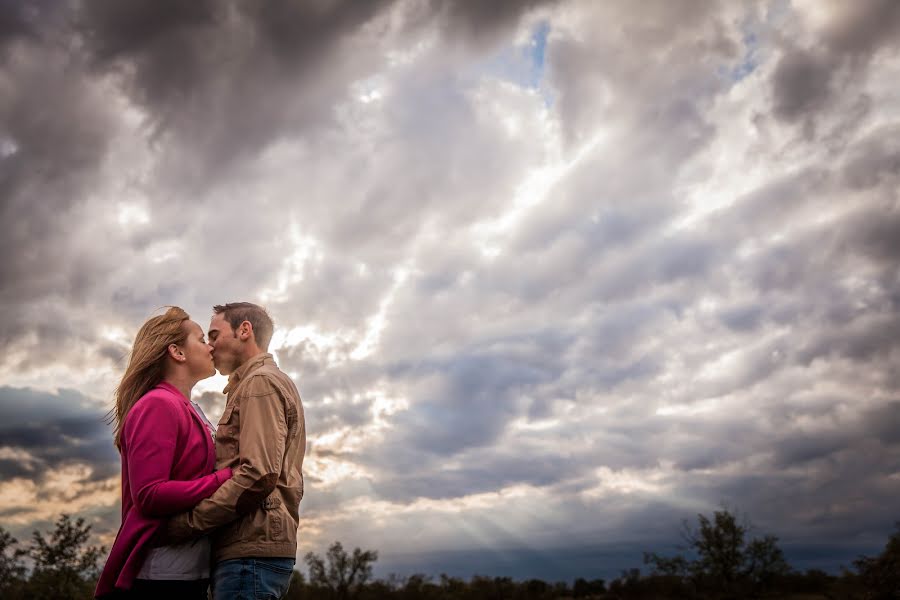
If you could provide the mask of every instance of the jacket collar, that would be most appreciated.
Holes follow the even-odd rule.
[[[228,383],[222,393],[227,395],[232,390],[236,388],[240,381],[248,374],[268,361],[274,363],[273,355],[269,353],[261,353],[248,360],[230,375]]]
[[[165,381],[162,381],[154,387],[165,389],[174,395],[185,403],[189,403],[189,399],[185,397],[179,389],[170,383]]]

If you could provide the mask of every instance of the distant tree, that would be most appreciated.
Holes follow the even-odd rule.
[[[551,585],[550,592],[550,597],[555,598],[565,598],[571,596],[571,591],[568,585],[565,581],[557,581]]]
[[[56,600],[64,600],[90,597],[99,571],[99,561],[105,553],[104,547],[88,546],[91,526],[86,524],[83,518],[73,520],[64,513],[56,522],[54,530],[47,539],[37,531],[34,531],[28,554],[34,561],[34,567],[29,581],[26,587],[26,596],[30,598],[52,598]]]
[[[622,571],[620,577],[612,581],[609,587],[610,595],[614,598],[638,598],[642,597],[641,588],[641,574],[640,569],[634,568]]]
[[[17,546],[18,540],[0,526],[0,598],[9,599],[21,597],[25,576],[25,569],[22,559],[27,552]]]
[[[336,541],[329,548],[324,559],[311,551],[305,555],[305,561],[309,569],[309,576],[310,584],[324,588],[331,592],[331,597],[337,600],[347,600],[357,597],[361,589],[372,576],[372,565],[377,559],[378,555],[377,551],[365,551],[355,548],[352,554],[348,554],[344,549],[341,543]]]
[[[530,579],[523,582],[519,587],[520,589],[517,598],[538,599],[545,598],[550,596],[550,587],[548,583],[538,579]]]
[[[389,582],[382,580],[375,580],[365,585],[361,590],[359,598],[362,600],[382,600],[386,598],[395,598],[396,594],[394,588],[392,588]]]
[[[895,600],[900,597],[900,521],[895,526],[896,530],[889,538],[884,550],[881,554],[875,557],[861,557],[853,562],[859,573],[860,581],[865,591],[865,599],[870,600]]]
[[[792,572],[782,576],[777,579],[777,589],[780,593],[797,595],[802,594],[811,595],[816,594],[820,596],[824,595],[840,598],[840,595],[832,594],[829,595],[829,590],[836,584],[838,577],[829,574],[819,569],[811,569],[804,572]]]
[[[662,556],[655,553],[644,552],[644,563],[652,565],[655,573],[664,576],[687,577],[691,575],[693,567],[693,563],[683,556],[679,555],[671,557]]]
[[[743,560],[742,551],[746,532],[746,528],[738,524],[735,515],[726,510],[715,512],[712,520],[703,515],[698,515],[699,529],[693,530],[686,528],[686,538],[699,557],[692,566],[692,570],[708,576],[714,581],[721,583],[726,590],[731,588],[740,571]]]
[[[447,600],[461,600],[468,597],[468,586],[466,582],[460,578],[449,576],[445,574],[441,574],[439,578],[439,589],[441,598]]]
[[[583,598],[597,596],[604,594],[606,591],[605,581],[602,579],[597,579],[589,581],[583,578],[577,578],[572,587],[572,596],[575,598]]]
[[[777,545],[778,537],[767,535],[762,538],[752,540],[747,546],[744,553],[744,566],[742,574],[748,577],[753,588],[758,591],[771,589],[775,583],[777,578],[787,575],[791,570],[782,551]]]
[[[414,574],[409,576],[397,591],[397,597],[402,600],[428,600],[442,597],[442,590],[440,585],[434,583],[431,576],[423,574]]]
[[[712,519],[700,514],[696,530],[685,521],[682,535],[696,558],[691,559],[681,555],[667,557],[652,553],[644,553],[644,562],[653,566],[655,575],[674,576],[690,579],[698,589],[731,595],[744,588],[758,592],[770,587],[776,578],[787,574],[790,570],[775,536],[767,536],[747,542],[747,527],[738,523],[736,516],[730,510],[715,511]]]
[[[510,577],[493,577],[492,584],[491,596],[499,600],[507,598],[512,598],[516,589],[516,585]]]

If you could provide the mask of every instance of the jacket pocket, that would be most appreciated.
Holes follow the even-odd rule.
[[[239,413],[235,413],[234,406],[227,406],[218,424],[215,437],[216,443],[216,455],[218,464],[228,464],[238,453],[238,437],[239,429],[238,425]]]
[[[234,406],[233,404],[226,407],[218,423],[219,428],[220,427],[228,423],[230,420],[234,410]]]

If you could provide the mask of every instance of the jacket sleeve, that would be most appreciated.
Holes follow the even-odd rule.
[[[164,399],[141,402],[133,408],[126,420],[123,430],[124,445],[127,456],[128,470],[127,474],[134,504],[141,514],[150,517],[168,516],[188,509],[210,495],[230,477],[230,469],[223,469],[206,476],[188,481],[171,480],[171,471],[176,459],[175,452],[181,416],[176,406]]]
[[[190,511],[179,515],[169,520],[166,535],[169,540],[180,540],[204,534],[239,517],[256,509],[275,488],[279,477],[286,445],[287,425],[283,400],[272,382],[263,375],[255,375],[244,384],[240,407],[240,436],[238,464],[231,479],[227,481],[210,497],[202,501]]]

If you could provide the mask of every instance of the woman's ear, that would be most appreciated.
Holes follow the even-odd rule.
[[[186,358],[182,350],[178,345],[173,343],[168,346],[167,350],[167,354],[177,362],[183,362]]]

